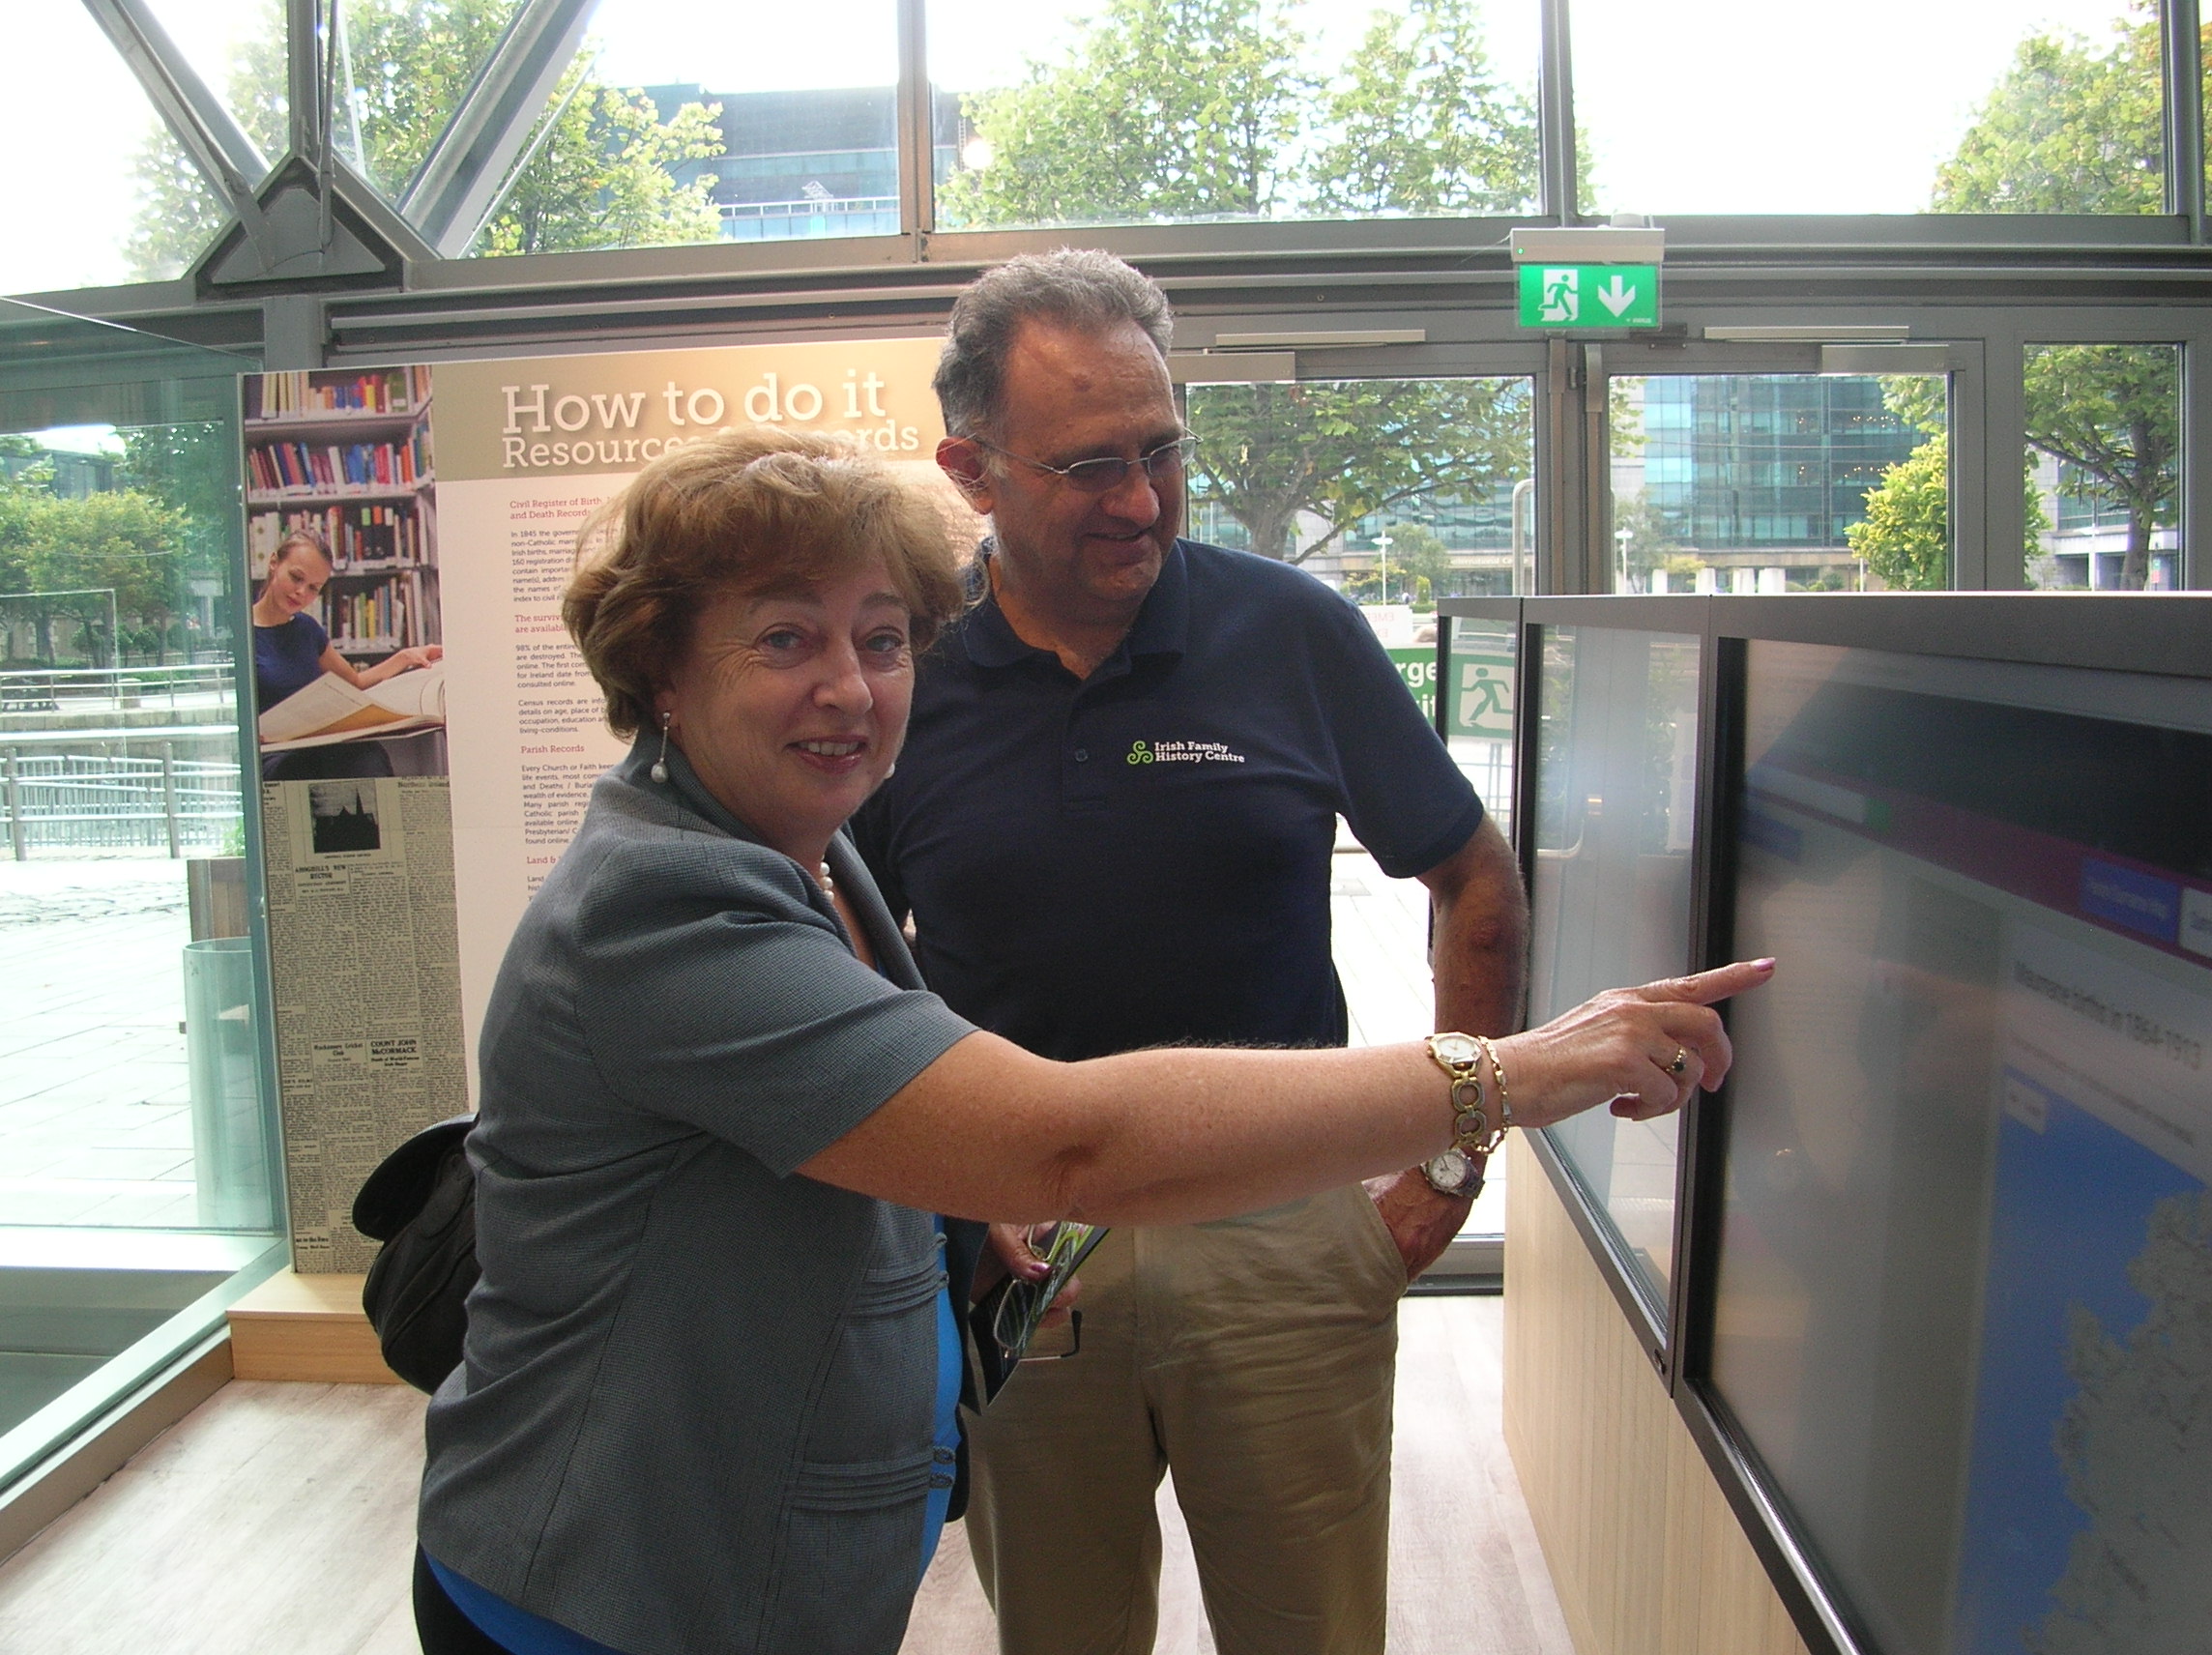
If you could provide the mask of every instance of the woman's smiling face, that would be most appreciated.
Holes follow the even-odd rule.
[[[671,738],[713,796],[775,848],[811,867],[821,859],[829,839],[886,777],[903,741],[912,696],[914,669],[908,611],[880,562],[854,572],[794,591],[761,595],[720,594],[699,613],[689,648],[671,681],[655,697],[655,713],[672,714]]]

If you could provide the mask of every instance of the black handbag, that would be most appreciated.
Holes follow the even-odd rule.
[[[355,1229],[383,1244],[366,1277],[362,1302],[390,1368],[412,1386],[432,1393],[460,1361],[466,1326],[466,1297],[480,1276],[476,1254],[474,1174],[466,1155],[466,1140],[477,1118],[466,1114],[423,1129],[395,1149],[375,1169],[357,1194],[351,1214]]]

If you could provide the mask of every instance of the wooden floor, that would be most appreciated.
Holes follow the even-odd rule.
[[[406,1598],[422,1398],[398,1387],[233,1382],[0,1568],[0,1650],[54,1655],[419,1655]],[[1393,1520],[1391,1645],[1412,1655],[1574,1655],[1499,1430],[1502,1302],[1496,1298],[1412,1299],[1403,1307]],[[993,1628],[956,1525],[947,1535],[917,1604],[904,1655],[991,1655]],[[1170,1496],[1162,1492],[1168,1538],[1159,1655],[1211,1652],[1187,1547]]]

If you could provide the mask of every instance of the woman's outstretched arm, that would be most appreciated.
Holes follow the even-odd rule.
[[[816,1179],[917,1207],[978,1219],[1024,1221],[1067,1218],[1113,1224],[1182,1224],[1247,1211],[1419,1162],[1453,1141],[1448,1081],[1420,1043],[1321,1052],[1165,1048],[1069,1064],[1040,1059],[988,1032],[962,1039],[854,1130],[799,1169]],[[1617,1114],[1643,1119],[1679,1108],[1697,1088],[1726,1075],[1732,1049],[1712,1004],[1768,980],[1774,963],[1762,960],[1601,995],[1539,1029],[1495,1041],[1516,1122],[1535,1128],[1612,1101]]]

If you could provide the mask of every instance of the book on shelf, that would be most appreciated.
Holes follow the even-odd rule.
[[[253,579],[265,578],[277,546],[294,532],[314,536],[330,554],[335,574],[353,574],[422,565],[428,544],[420,516],[407,505],[343,504],[324,508],[255,511],[247,517],[249,566]]]
[[[412,488],[429,479],[423,432],[419,431],[399,442],[316,445],[295,440],[258,441],[248,445],[247,459],[251,488],[261,493],[309,489]]]
[[[265,373],[249,383],[247,420],[308,419],[354,414],[391,415],[415,413],[428,402],[429,369],[421,366],[364,371],[357,373],[301,370]]]
[[[377,653],[429,641],[422,634],[422,620],[427,613],[420,570],[395,571],[391,578],[358,591],[325,592],[322,600],[322,621],[333,644],[342,653]]]
[[[330,672],[258,714],[259,746],[263,752],[293,750],[368,737],[389,736],[443,725],[446,719],[445,673],[441,664],[405,672],[363,690]]]

